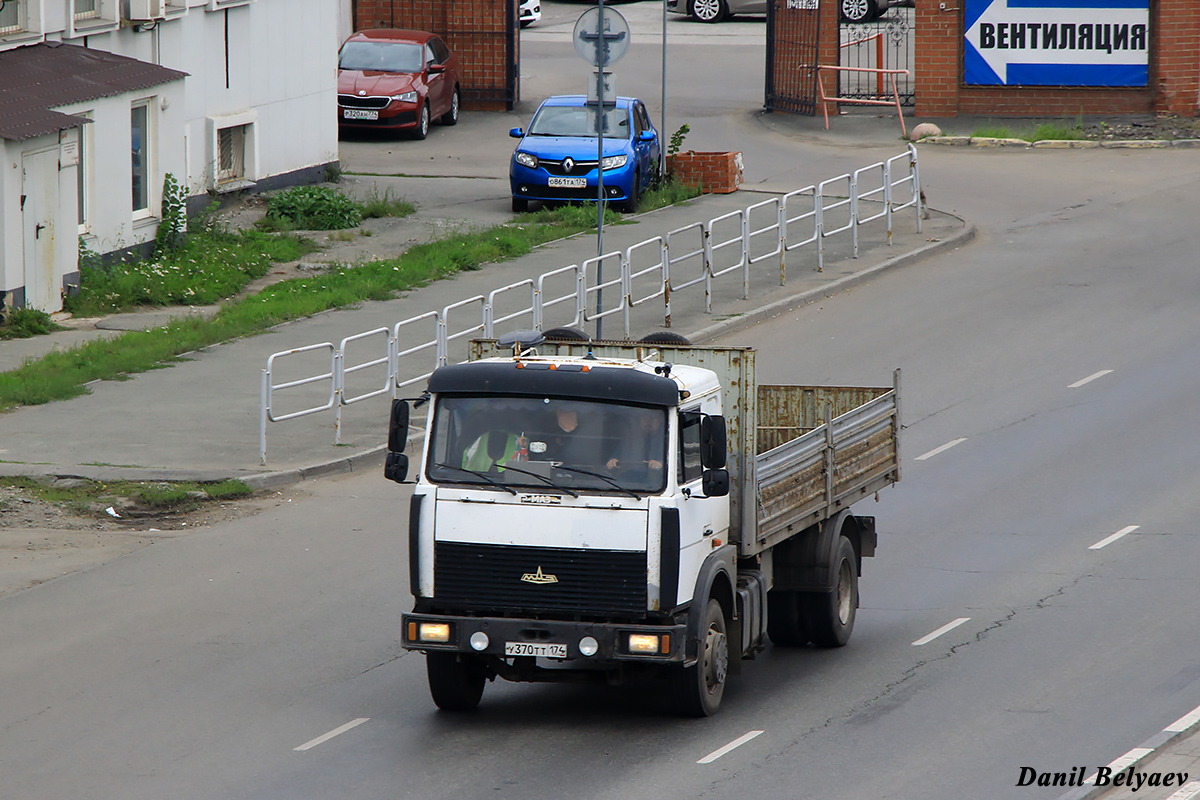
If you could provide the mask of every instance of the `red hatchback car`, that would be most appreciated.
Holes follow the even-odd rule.
[[[440,38],[427,32],[395,29],[371,29],[355,33],[344,42],[339,53],[338,96],[339,126],[343,128],[405,130],[417,139],[425,139],[433,119],[450,126],[458,122],[460,104],[460,71],[458,59]]]

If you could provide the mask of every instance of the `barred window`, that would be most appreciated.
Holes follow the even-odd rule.
[[[245,175],[245,152],[246,126],[243,125],[220,129],[218,133],[218,183],[224,183],[243,179]]]

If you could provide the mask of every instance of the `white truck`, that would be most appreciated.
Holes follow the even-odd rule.
[[[548,342],[532,330],[472,343],[469,361],[436,369],[417,404],[430,404],[421,462],[410,505],[408,553],[414,609],[403,616],[402,646],[425,653],[432,700],[443,710],[474,710],[488,680],[624,682],[665,678],[676,708],[688,716],[708,716],[718,709],[728,677],[772,640],[776,645],[834,647],[845,645],[854,627],[862,558],[875,555],[875,518],[851,514],[849,505],[899,480],[899,371],[887,388],[757,385],[753,349],[668,343]],[[393,401],[385,476],[406,483],[410,399]]]

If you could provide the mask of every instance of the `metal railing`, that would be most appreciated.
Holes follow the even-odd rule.
[[[261,372],[260,461],[266,465],[268,424],[334,410],[336,445],[341,443],[342,408],[385,393],[396,397],[407,388],[426,380],[433,370],[450,362],[451,345],[472,335],[493,338],[499,325],[525,319],[538,331],[561,325],[576,327],[607,317],[621,315],[625,339],[630,336],[630,310],[662,300],[664,327],[670,327],[672,295],[703,284],[706,313],[711,313],[715,281],[730,276],[740,277],[740,296],[749,298],[753,266],[777,260],[779,285],[787,283],[787,254],[815,243],[817,271],[823,270],[825,239],[849,232],[854,256],[858,257],[858,228],[882,220],[891,246],[895,211],[914,208],[919,232],[923,213],[916,147],[910,144],[906,152],[860,169],[703,222],[697,222],[610,253],[523,280],[396,323],[344,338],[337,347],[327,342],[275,353]],[[316,374],[275,382],[284,366],[321,351],[328,352],[329,366]],[[278,395],[296,393],[303,387],[320,387],[320,402],[286,412],[277,408]],[[377,378],[356,394],[346,384],[355,376]],[[596,280],[599,265],[616,271],[616,275],[599,284]],[[879,210],[865,214],[863,204],[877,204]],[[561,321],[549,325],[548,314]],[[423,332],[432,327],[432,339]],[[355,359],[347,352],[353,344]],[[361,343],[376,342],[374,349]]]

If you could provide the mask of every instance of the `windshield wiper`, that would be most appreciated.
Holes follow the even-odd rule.
[[[619,491],[626,493],[636,500],[641,500],[640,496],[631,490],[622,486],[610,477],[600,473],[583,469],[559,464],[556,468],[568,471],[592,476],[600,479],[606,482]]]
[[[467,473],[482,478],[490,484],[506,491],[515,496],[519,494],[517,491],[511,487],[505,485],[494,480],[484,472],[464,468],[442,463],[435,463],[435,468],[445,468]]]
[[[558,485],[548,478],[531,471],[518,468],[511,465],[511,462],[506,462],[503,468],[506,471],[512,471],[534,477],[542,481],[553,488],[568,494],[577,499],[580,495],[570,489]]]

